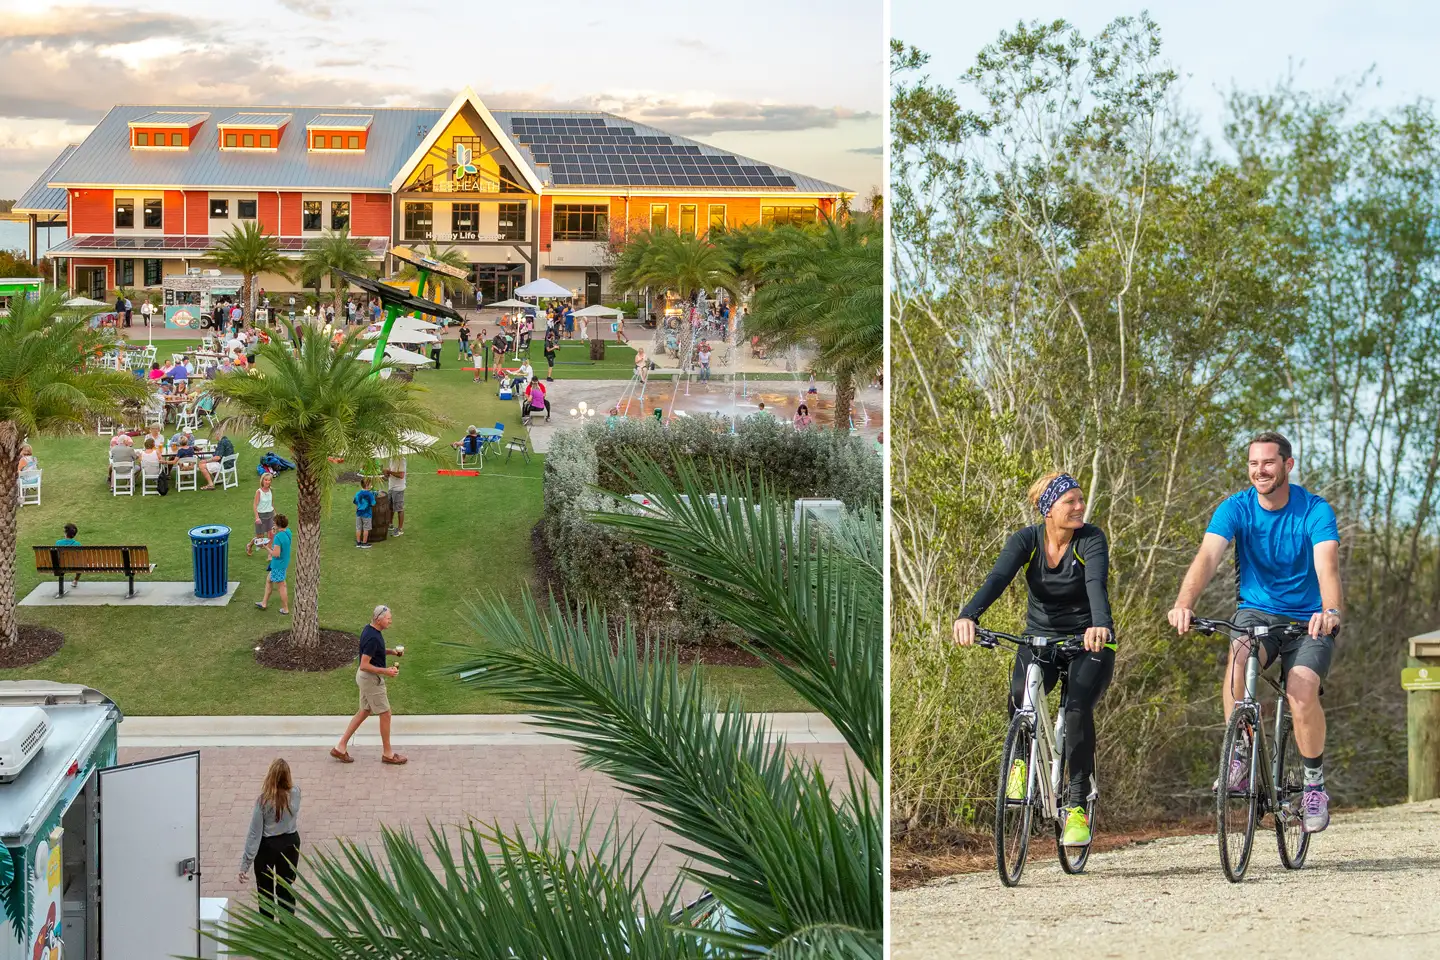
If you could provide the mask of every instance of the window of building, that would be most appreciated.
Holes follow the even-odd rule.
[[[679,232],[683,235],[695,236],[697,224],[697,204],[681,204],[679,208]]]
[[[178,147],[183,146],[183,136],[180,132],[170,133],[169,145],[173,147]]]
[[[117,285],[122,287],[133,286],[134,282],[134,259],[119,259],[116,261],[117,269]]]
[[[526,204],[500,203],[498,209],[499,240],[522,241],[526,239],[526,231],[525,220]]]
[[[273,146],[273,139],[271,134],[260,134],[260,146],[263,148],[268,148]]]
[[[761,225],[774,226],[812,224],[816,222],[817,208],[810,206],[761,206]]]
[[[150,229],[163,228],[163,200],[159,198],[145,198],[143,202],[143,227]]]
[[[313,149],[326,149],[326,136],[321,134],[316,134],[313,138]]]
[[[608,205],[555,205],[553,212],[553,239],[565,241],[608,241]]]
[[[713,230],[726,227],[726,216],[727,210],[726,205],[720,204],[711,204],[708,209],[709,217],[709,228]]]
[[[247,147],[255,147],[255,135],[246,133],[242,137],[242,146]]]
[[[237,146],[237,135],[233,133],[227,133],[224,137],[224,145],[228,148],[233,148]]]
[[[452,240],[478,240],[479,211],[479,204],[473,203],[454,203],[452,207]]]
[[[150,146],[150,135],[146,132],[138,132],[136,142],[137,146]]]
[[[662,204],[652,204],[650,208],[650,230],[654,232],[664,231],[667,227],[668,221],[668,205]]]
[[[433,240],[433,203],[405,203],[404,208],[404,239],[409,240]]]
[[[303,201],[302,208],[302,230],[318,230],[322,229],[321,201]]]
[[[426,164],[419,172],[413,182],[409,185],[408,189],[415,192],[433,192],[433,183],[435,175],[433,164]]]
[[[349,135],[347,139],[346,145],[348,149],[359,149],[360,144],[358,135]]]
[[[210,218],[229,218],[228,199],[212,199],[210,201]]]
[[[508,166],[501,164],[499,168],[500,180],[499,193],[523,193],[528,192],[518,181]]]
[[[158,259],[146,259],[144,262],[144,282],[145,286],[156,286],[162,284],[162,261]]]
[[[115,202],[115,226],[117,228],[134,228],[134,200],[117,200]]]
[[[350,201],[331,201],[331,230],[339,230],[348,228],[350,220]]]
[[[258,201],[253,199],[248,200],[242,199],[237,201],[237,215],[239,219],[246,220],[253,220],[257,218],[257,205]]]

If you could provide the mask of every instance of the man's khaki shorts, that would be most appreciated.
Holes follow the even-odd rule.
[[[357,669],[356,680],[359,691],[359,702],[361,710],[367,710],[377,715],[391,712],[385,680],[383,676]]]

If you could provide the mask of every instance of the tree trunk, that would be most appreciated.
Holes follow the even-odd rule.
[[[306,455],[300,451],[293,451],[296,463],[297,499],[297,521],[293,544],[295,573],[292,627],[292,641],[296,646],[312,648],[318,644],[318,593],[320,582],[321,550],[321,498],[320,479],[315,475]]]
[[[0,648],[11,649],[18,643],[18,622],[16,618],[16,548],[18,532],[17,466],[21,439],[14,421],[0,421]]]
[[[850,426],[850,420],[853,402],[856,392],[853,374],[837,374],[835,381],[835,430],[848,430]]]
[[[246,272],[243,278],[243,293],[245,304],[245,319],[253,328],[258,326],[255,316],[256,312],[256,279],[257,275]]]

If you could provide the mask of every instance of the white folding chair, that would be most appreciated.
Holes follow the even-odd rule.
[[[220,483],[223,489],[228,489],[239,486],[237,465],[238,459],[238,454],[232,454],[221,459],[219,470],[213,475]]]
[[[102,417],[97,420],[97,435],[104,436],[114,436],[116,429],[116,423],[112,420]]]
[[[178,491],[198,491],[198,462],[192,458],[186,458],[178,461],[176,465],[175,473],[176,483],[174,488]]]
[[[123,495],[134,496],[134,479],[138,469],[137,465],[132,464],[127,471],[112,467],[111,478],[112,496],[118,496]]]
[[[180,431],[189,431],[194,432],[199,430],[200,422],[200,416],[197,411],[198,399],[185,406],[181,407],[177,415],[177,426]]]
[[[41,491],[42,469],[33,469],[20,472],[18,480],[20,499],[20,505],[41,505]]]
[[[158,484],[158,479],[160,475],[160,465],[141,462],[141,496],[159,495]]]

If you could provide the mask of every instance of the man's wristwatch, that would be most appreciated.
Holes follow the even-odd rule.
[[[1323,611],[1326,615],[1334,616],[1338,620],[1341,616],[1341,612],[1339,609],[1331,608]]]

